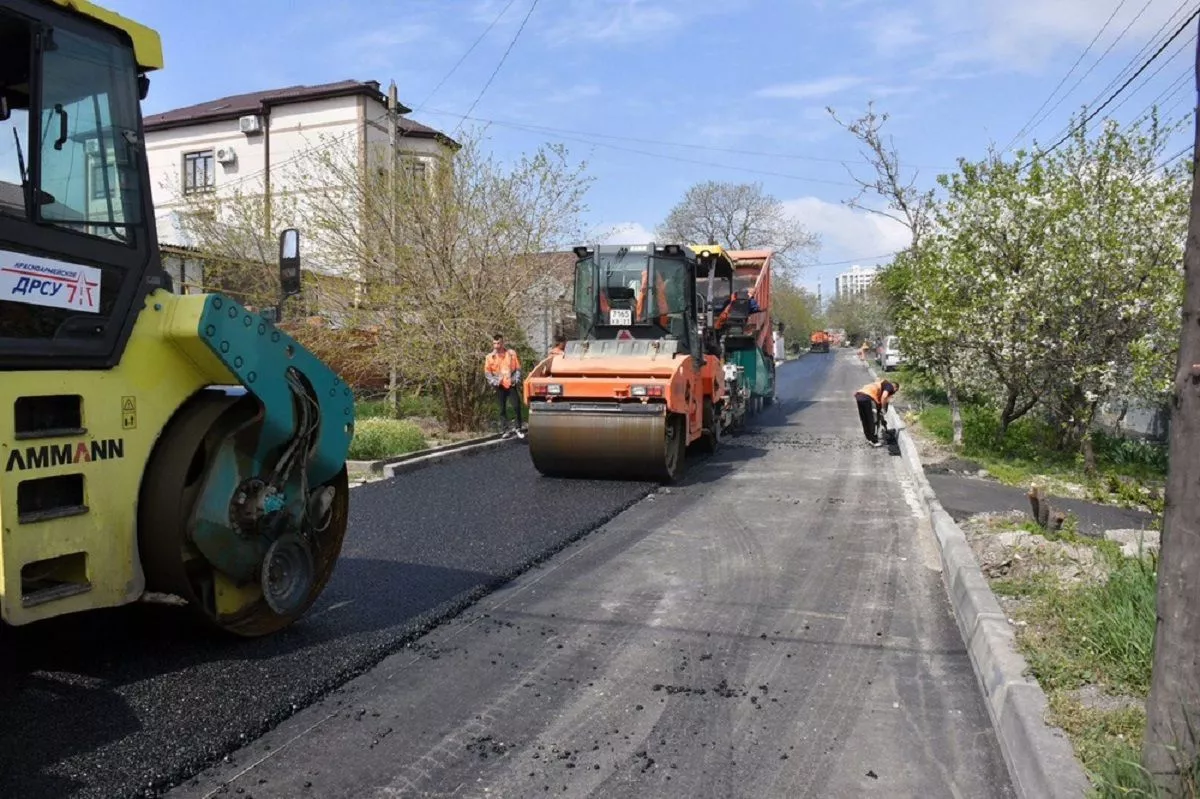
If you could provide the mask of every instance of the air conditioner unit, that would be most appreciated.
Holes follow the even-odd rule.
[[[241,133],[248,134],[257,133],[261,132],[261,119],[256,115],[247,115],[239,118],[239,129]]]
[[[232,147],[221,147],[216,150],[215,155],[217,162],[226,165],[236,163],[236,153]]]

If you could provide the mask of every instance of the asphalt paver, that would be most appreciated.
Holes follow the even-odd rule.
[[[922,514],[917,489],[898,458],[863,441],[851,392],[867,379],[850,354],[815,354],[780,368],[780,400],[713,457],[694,463],[682,484],[661,489],[375,667],[172,792],[173,797],[593,796],[616,797],[1009,797],[1014,795],[992,726],[943,588],[935,542]],[[556,489],[563,506],[577,501],[573,484]]]
[[[654,484],[613,481],[572,482],[569,501],[564,501],[561,484],[539,478],[522,442],[493,451],[352,489],[350,524],[341,560],[327,589],[309,615],[284,633],[262,640],[229,640],[198,627],[181,607],[145,604],[53,620],[29,627],[0,629],[0,797],[19,799],[115,798],[153,796],[233,751],[370,667],[481,596],[609,519],[654,489]]]

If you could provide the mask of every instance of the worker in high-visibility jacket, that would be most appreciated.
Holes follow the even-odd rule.
[[[733,292],[725,301],[721,307],[721,311],[714,323],[714,328],[719,330],[723,328],[727,322],[735,301],[739,299],[738,292]],[[747,291],[747,297],[749,301],[749,313],[758,313],[761,309],[756,298],[756,288],[750,287]]]
[[[667,295],[667,285],[662,275],[656,272],[655,277],[655,301],[660,314],[658,318],[658,324],[664,328],[669,327],[669,315],[665,311],[669,307]],[[648,292],[648,270],[644,270],[641,275],[641,280],[636,303],[636,319],[641,320],[648,311],[646,304]]]
[[[486,356],[484,368],[486,381],[496,389],[498,404],[501,435],[507,438],[515,435],[524,439],[524,434],[519,387],[522,375],[520,361],[516,351],[507,347],[503,335],[498,333],[493,336],[493,350]],[[507,404],[510,398],[513,406],[515,421],[513,427],[509,427],[507,415]]]
[[[899,391],[899,383],[885,379],[879,379],[858,389],[854,394],[865,437],[871,446],[878,447],[882,445],[877,436],[875,430],[876,422],[875,413],[886,414],[891,398]]]
[[[565,354],[566,336],[560,335],[555,337],[555,343],[548,353],[548,357],[553,357],[563,355]]]

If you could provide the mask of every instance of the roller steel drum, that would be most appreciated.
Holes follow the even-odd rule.
[[[534,467],[545,476],[662,481],[671,482],[681,473],[684,462],[686,445],[682,417],[667,413],[665,405],[633,403],[537,403],[530,408],[527,439]]]

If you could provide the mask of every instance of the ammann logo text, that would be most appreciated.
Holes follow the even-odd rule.
[[[75,444],[43,445],[36,447],[27,447],[23,450],[13,449],[7,457],[6,472],[19,471],[65,465],[71,465],[88,462],[123,458],[124,450],[124,440],[120,438],[85,442],[81,441]]]

